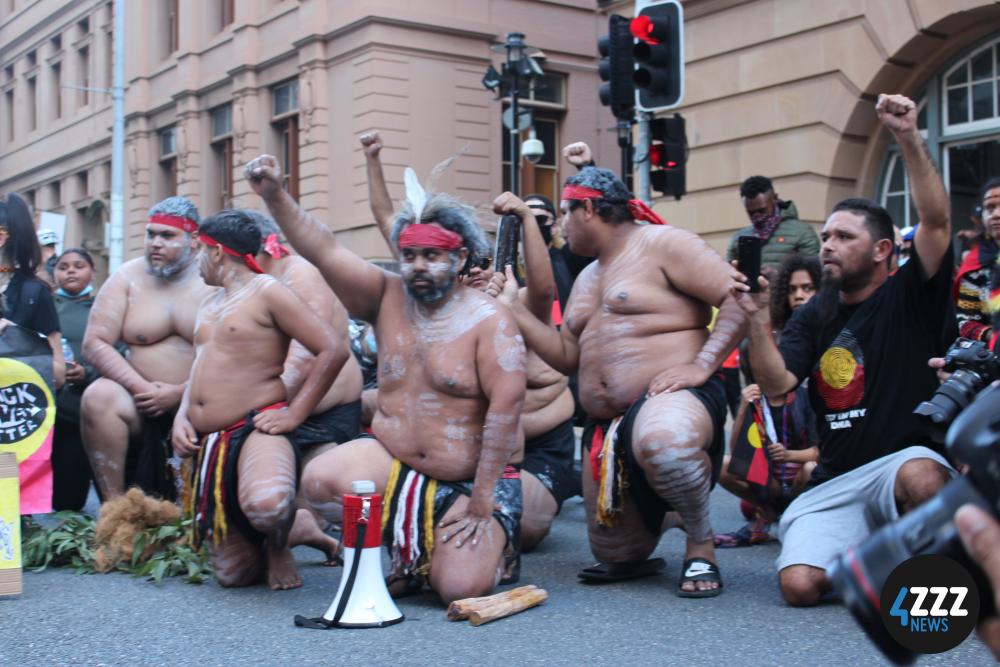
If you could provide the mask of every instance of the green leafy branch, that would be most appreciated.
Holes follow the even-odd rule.
[[[38,573],[49,567],[70,567],[80,574],[118,570],[159,583],[165,577],[181,577],[189,583],[203,583],[212,573],[204,547],[196,549],[190,543],[191,518],[184,518],[159,526],[149,527],[137,533],[133,541],[130,558],[108,558],[107,552],[95,544],[95,518],[69,510],[52,515],[58,523],[51,527],[43,526],[30,516],[22,518],[22,549],[24,568]]]

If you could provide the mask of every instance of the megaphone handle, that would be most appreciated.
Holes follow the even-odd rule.
[[[357,526],[354,552],[350,574],[344,588],[335,614],[330,624],[335,625],[339,622],[345,611],[358,573],[361,556],[365,543],[367,522],[359,522]]]

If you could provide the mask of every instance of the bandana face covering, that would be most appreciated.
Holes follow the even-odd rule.
[[[755,213],[751,215],[751,220],[754,230],[754,234],[763,241],[767,241],[771,236],[781,220],[781,216],[780,209],[776,201],[773,214],[759,213]]]

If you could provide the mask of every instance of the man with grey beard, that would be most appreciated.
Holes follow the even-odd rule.
[[[427,583],[445,601],[488,594],[503,577],[515,577],[522,501],[520,477],[515,464],[521,460],[523,444],[519,421],[525,390],[525,349],[509,310],[487,295],[458,283],[457,275],[471,251],[482,257],[489,252],[472,209],[443,194],[418,192],[396,218],[390,240],[397,249],[402,276],[393,275],[361,259],[338,242],[330,229],[302,210],[282,188],[280,167],[273,156],[260,156],[246,166],[248,179],[297,251],[316,266],[350,313],[374,325],[379,354],[377,407],[372,424],[374,438],[357,439],[322,453],[305,465],[300,486],[307,501],[324,516],[336,517],[353,480],[371,480],[385,497],[383,538],[394,558],[389,590],[396,595],[418,591]]]
[[[125,263],[109,278],[94,302],[83,342],[83,354],[102,376],[90,385],[83,394],[81,408],[81,432],[101,496],[105,501],[124,492],[126,485],[137,484],[149,493],[173,499],[176,489],[167,464],[172,419],[181,399],[195,354],[192,344],[196,313],[203,298],[214,290],[202,282],[196,261],[199,214],[194,204],[184,197],[170,197],[150,208],[144,243],[145,256]],[[122,342],[129,348],[125,357],[114,347]]]

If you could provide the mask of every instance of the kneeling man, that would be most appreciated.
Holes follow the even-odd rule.
[[[296,508],[298,452],[293,431],[309,416],[348,358],[349,350],[339,343],[329,324],[316,318],[305,303],[280,282],[264,273],[254,259],[261,243],[261,234],[249,215],[242,211],[226,210],[205,221],[198,236],[204,247],[200,267],[205,283],[223,288],[201,303],[194,334],[196,358],[173,428],[173,446],[180,457],[196,456],[190,507],[195,523],[196,543],[207,539],[218,580],[224,586],[248,585],[258,579],[266,566],[268,582],[272,589],[294,588],[301,584],[288,543]],[[281,376],[292,338],[304,345],[316,357],[301,387],[289,404]]]
[[[334,514],[353,480],[370,478],[385,495],[384,536],[392,551],[398,593],[421,587],[424,577],[444,601],[487,594],[516,565],[522,498],[518,468],[522,452],[519,418],[525,393],[525,353],[522,339],[508,309],[481,292],[458,284],[456,277],[471,251],[485,257],[489,251],[472,209],[443,194],[416,196],[395,221],[391,242],[399,249],[401,277],[369,264],[342,246],[329,228],[305,213],[281,187],[281,174],[274,157],[260,156],[246,167],[252,185],[296,249],[317,266],[350,313],[374,325],[379,351],[379,392],[372,427],[375,438],[356,440],[327,451],[308,463],[303,475],[304,495],[323,514]]]

